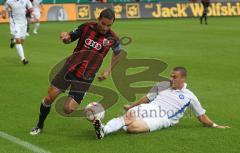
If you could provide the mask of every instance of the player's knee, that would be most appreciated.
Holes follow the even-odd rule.
[[[125,125],[129,125],[130,124],[136,120],[136,116],[130,112],[129,111],[123,116],[125,124]]]
[[[127,132],[131,133],[135,133],[139,132],[139,125],[135,124],[137,123],[133,123],[129,125],[127,129]]]
[[[44,100],[45,104],[49,105],[53,103],[54,99],[55,98],[53,98],[49,95],[45,97]]]
[[[149,132],[149,128],[144,122],[144,124],[140,122],[134,122],[128,126],[127,131],[127,132],[132,133],[136,133]]]
[[[21,44],[22,43],[21,39],[17,38],[16,40],[16,44]]]
[[[65,105],[64,108],[64,113],[67,114],[71,114],[74,110],[75,112],[75,108],[70,106],[71,105]]]
[[[135,118],[130,116],[125,115],[123,118],[125,123],[125,125],[129,125],[130,124],[134,121],[135,121]]]

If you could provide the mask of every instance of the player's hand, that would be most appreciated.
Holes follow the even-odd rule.
[[[2,18],[5,19],[6,19],[6,17],[5,13],[2,13]]]
[[[127,110],[131,109],[131,105],[125,105],[123,106],[124,110],[129,111]]]
[[[219,125],[213,128],[217,128],[222,129],[231,128],[229,126],[225,126]]]
[[[110,75],[110,71],[108,70],[106,70],[102,72],[100,76],[97,77],[99,81],[103,81],[104,80]]]
[[[66,32],[62,32],[60,35],[60,39],[65,43],[70,43],[71,41],[70,35]]]

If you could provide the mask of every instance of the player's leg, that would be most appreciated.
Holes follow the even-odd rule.
[[[65,101],[64,106],[64,112],[67,114],[69,114],[76,110],[78,108],[79,104],[73,97],[67,97],[69,98]]]
[[[169,120],[167,116],[162,115],[160,112],[161,111],[157,105],[149,103],[150,104],[142,104],[131,109],[127,111],[127,113],[121,117],[112,119],[104,126],[98,121],[97,123],[94,123],[97,138],[101,139],[102,138],[103,138],[105,134],[109,134],[113,132],[117,131],[122,128],[125,128],[126,131],[133,133],[145,132],[154,131],[159,129],[168,127],[172,125],[170,120]]]
[[[43,100],[40,105],[39,111],[40,109],[40,111],[37,125],[31,130],[30,134],[33,135],[39,134],[42,130],[44,126],[44,123],[47,117],[50,112],[51,108],[51,105],[57,97],[62,91],[57,88],[53,86],[50,86],[48,90],[48,94],[47,95]]]
[[[24,53],[23,44],[23,39],[19,38],[14,39],[16,40],[16,46],[17,52],[21,60],[24,65],[28,64],[28,62],[25,57]]]
[[[10,48],[13,48],[15,45],[15,41],[14,34],[15,32],[14,23],[10,17],[9,21],[10,25],[9,23],[10,27],[10,32],[11,36],[10,41]]]
[[[19,56],[21,60],[24,65],[28,64],[28,62],[25,57],[24,53],[23,44],[26,34],[26,30],[27,26],[26,24],[15,24],[14,26],[15,34],[14,32],[14,37],[16,41],[16,48]]]
[[[91,85],[91,84],[93,80],[94,79],[90,80],[85,80],[77,78],[76,77],[74,74],[68,74],[66,79],[71,82],[71,86],[68,99],[65,101],[64,108],[64,112],[67,114],[69,114],[76,110],[86,94],[87,91]]]
[[[36,127],[32,129],[33,130],[29,133],[32,135],[35,135],[41,132],[44,126],[44,123],[49,113],[51,108],[51,104],[52,104],[59,94],[63,92],[69,87],[70,83],[65,80],[65,75],[68,69],[68,68],[64,66],[57,74],[54,78],[51,83],[51,86],[49,87],[47,96],[45,97],[41,103],[40,108],[40,112],[38,122]]]
[[[204,21],[205,19],[205,24],[209,24],[207,22],[207,18],[208,8],[210,4],[209,2],[206,2],[205,7],[205,16]]]
[[[155,117],[148,117],[137,120],[133,122],[129,125],[128,125],[126,130],[131,133],[137,133],[146,132],[150,132],[158,130],[163,128],[167,128],[173,125],[169,119],[165,116],[157,116]]]
[[[31,18],[29,17],[27,17],[27,27],[26,36],[30,36],[29,31],[30,30]]]
[[[31,21],[31,14],[28,10],[26,14],[27,22],[27,27],[26,36],[30,36],[29,32]]]
[[[206,15],[205,10],[205,2],[203,1],[200,2],[202,3],[204,10],[203,8],[202,16],[200,18],[200,22],[202,25],[202,20],[204,19]]]
[[[57,97],[62,91],[59,89],[51,85],[48,90],[48,94],[47,95],[43,100],[40,106],[40,111],[39,120],[37,125],[39,128],[43,128],[44,122],[46,118],[49,113],[51,108],[51,104],[54,102]]]
[[[33,14],[35,22],[34,27],[33,33],[36,34],[38,33],[38,30],[40,26],[40,11],[36,11],[38,12],[34,12]]]
[[[114,118],[108,122],[107,123],[107,124],[103,126],[101,123],[101,121],[97,120],[93,122],[93,125],[95,129],[96,138],[98,139],[102,139],[105,135],[115,132],[119,130],[125,126],[127,126],[136,121],[136,114],[135,114],[137,107],[135,107],[130,110],[129,110],[122,116],[115,118]]]
[[[10,42],[10,48],[13,48],[15,45],[15,40],[13,35],[11,35]]]
[[[149,127],[145,121],[143,120],[137,120],[133,122],[126,127],[127,132],[131,133],[135,133],[148,132],[150,131]]]

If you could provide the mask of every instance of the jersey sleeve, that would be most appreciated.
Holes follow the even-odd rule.
[[[190,106],[192,109],[194,113],[197,117],[205,114],[206,110],[202,107],[197,97],[192,93],[191,96],[190,100],[191,98]]]
[[[81,37],[83,31],[83,27],[84,29],[85,24],[80,25],[78,28],[77,28],[69,33],[70,37],[72,42],[76,40]]]
[[[27,0],[26,3],[27,9],[31,9],[33,7],[31,2],[29,1],[31,0]]]
[[[115,55],[118,55],[121,51],[122,50],[121,47],[121,43],[119,38],[111,29],[110,32],[110,38],[113,42],[111,46],[112,50]]]
[[[114,44],[112,46],[113,53],[116,55],[120,53],[122,49],[121,48],[120,41],[118,40],[116,40]]]
[[[150,100],[148,101],[153,101],[156,97],[158,93],[158,85],[157,84],[151,88],[147,95],[147,98]]]
[[[156,82],[155,86],[153,86],[150,90],[147,95],[147,98],[151,101],[152,101],[157,97],[158,93],[167,89],[170,87],[170,82],[168,81],[162,81],[157,83]]]

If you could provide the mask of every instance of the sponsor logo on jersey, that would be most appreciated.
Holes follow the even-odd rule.
[[[182,101],[184,98],[185,98],[183,94],[180,94],[179,97]]]
[[[110,41],[108,39],[104,38],[103,42],[103,46],[106,46],[110,44]]]
[[[90,47],[94,48],[98,50],[102,49],[102,45],[97,42],[96,42],[93,40],[89,38],[85,39],[85,44]]]

